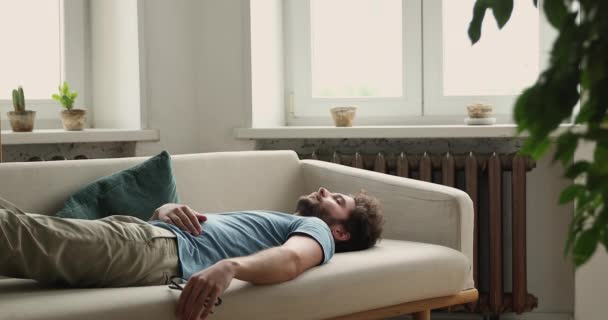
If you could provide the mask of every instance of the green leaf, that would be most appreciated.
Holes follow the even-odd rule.
[[[606,251],[608,252],[608,228],[606,227],[604,227],[602,234],[602,239],[601,237],[602,244],[603,244]]]
[[[547,18],[553,27],[559,29],[563,22],[565,17],[568,15],[568,9],[563,1],[564,0],[547,0],[543,2],[543,8]]]
[[[513,0],[494,0],[492,4],[492,11],[499,28],[500,29],[507,23],[511,16],[513,9]]]
[[[568,235],[566,243],[564,247],[564,251],[563,253],[566,257],[570,251],[575,240],[580,230],[582,230],[582,226],[585,220],[584,215],[576,214],[571,220],[569,224],[568,231]]]
[[[60,101],[61,99],[59,95],[57,94],[53,94],[52,96],[52,100],[53,99],[57,101]]]
[[[573,255],[574,262],[577,267],[585,263],[592,256],[596,249],[598,241],[599,235],[596,229],[589,229],[582,232],[581,234],[576,240],[574,244]]]
[[[64,96],[65,95],[69,93],[69,89],[68,85],[66,81],[64,81],[61,87],[61,92]]]
[[[570,131],[569,131],[562,134],[557,138],[556,143],[557,147],[554,156],[554,160],[560,159],[563,165],[569,164],[572,160],[578,144],[579,135],[576,134]]]
[[[528,88],[517,98],[514,111],[514,119],[518,125],[518,133],[522,132],[530,127],[529,119],[528,115],[529,111],[529,107],[531,104],[535,95],[536,87]]]
[[[598,128],[588,128],[587,133],[585,133],[583,137],[587,140],[596,141],[598,145],[603,146],[608,146],[608,128],[604,129],[600,127],[596,127]]]
[[[565,176],[566,177],[570,179],[574,179],[584,172],[588,171],[590,167],[590,163],[587,161],[581,160],[583,161],[578,161],[571,165],[566,169]]]
[[[489,7],[487,0],[477,0],[474,6],[473,11],[473,16],[468,29],[468,35],[473,45],[480,39],[481,35],[481,28],[485,15],[486,11]]]
[[[602,168],[608,168],[608,149],[599,145],[597,145],[594,152],[594,161],[596,164],[600,164]]]
[[[572,249],[572,245],[574,242],[575,234],[571,231],[569,231],[568,234],[565,246],[564,245],[563,255],[566,256],[567,256],[570,251],[571,247]]]
[[[541,158],[545,153],[551,145],[551,141],[548,137],[538,138],[534,136],[530,136],[525,140],[523,145],[520,151],[523,154],[528,155],[537,160]]]
[[[586,190],[586,186],[578,184],[574,184],[569,186],[561,192],[559,200],[560,205],[561,204],[565,204],[572,201],[573,200],[578,197],[578,195],[585,192]]]
[[[585,122],[587,122],[591,115],[592,109],[593,111],[593,106],[588,102],[584,104],[583,104],[578,113],[575,119],[575,123],[578,124]]]

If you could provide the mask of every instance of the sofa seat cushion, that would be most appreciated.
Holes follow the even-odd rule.
[[[413,301],[455,294],[468,287],[471,264],[462,253],[446,247],[430,244],[385,239],[372,249],[358,252],[336,254],[329,263],[309,270],[294,280],[276,285],[255,286],[235,279],[222,297],[223,303],[210,319],[323,319]],[[29,280],[3,279],[0,283],[0,318],[21,319],[173,319],[173,309],[180,292],[164,286],[129,288],[85,289],[46,289]]]

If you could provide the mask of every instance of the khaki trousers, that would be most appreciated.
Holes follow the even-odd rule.
[[[139,219],[128,216],[114,216],[98,220],[63,219],[57,217],[26,213],[0,197],[0,275],[9,277],[33,279],[45,284],[78,287],[111,287],[161,285],[168,283],[171,275],[178,275],[178,259],[175,235],[170,231],[153,226]]]

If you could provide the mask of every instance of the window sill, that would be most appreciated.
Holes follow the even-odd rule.
[[[516,125],[512,124],[499,124],[495,125],[474,126],[464,125],[421,125],[399,126],[364,126],[344,127],[322,126],[301,126],[254,128],[239,128],[235,129],[234,134],[237,139],[330,139],[357,138],[502,138],[517,137]],[[569,129],[573,125],[569,124],[564,124],[551,134],[555,136]],[[527,135],[520,135],[524,137]]]
[[[1,130],[1,145],[43,144],[68,143],[114,142],[139,141],[158,141],[160,137],[159,129],[86,129],[82,131],[66,131],[62,129],[44,129],[31,132],[13,132],[9,130]]]

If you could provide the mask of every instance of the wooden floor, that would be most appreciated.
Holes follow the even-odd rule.
[[[449,306],[462,304],[478,300],[479,295],[477,289],[467,289],[455,295],[428,299],[410,302],[376,309],[333,318],[328,320],[365,320],[382,319],[394,317],[405,314],[413,314],[415,320],[430,320],[430,310]]]

